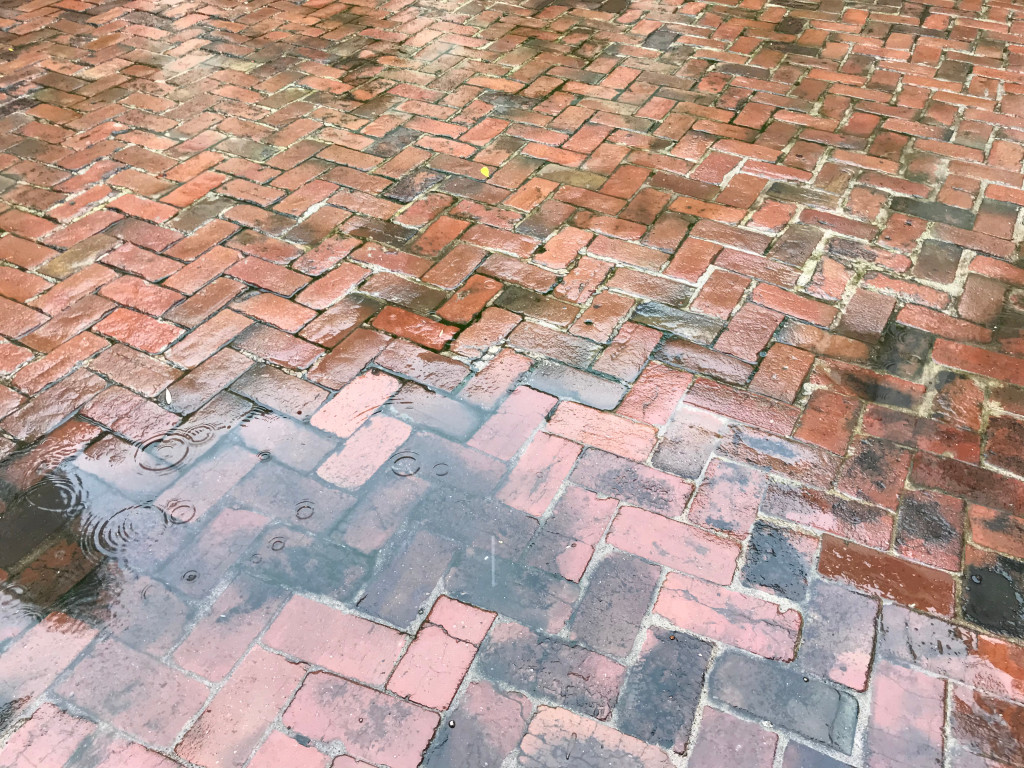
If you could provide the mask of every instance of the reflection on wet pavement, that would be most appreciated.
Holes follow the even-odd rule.
[[[723,744],[764,765],[776,753],[789,765],[879,765],[893,752],[941,755],[944,719],[964,748],[1017,764],[1024,685],[1018,561],[978,551],[960,590],[935,571],[843,539],[884,546],[894,530],[892,513],[794,483],[794,476],[816,471],[799,463],[798,444],[718,421],[719,446],[697,488],[678,476],[633,461],[553,435],[555,397],[520,386],[494,411],[372,371],[361,375],[304,421],[286,417],[227,390],[168,431],[134,443],[74,419],[46,444],[14,452],[2,466],[0,670],[8,745],[0,754],[4,766],[327,765],[416,766],[498,766],[515,754],[520,765],[668,766],[687,754],[691,765],[713,765]],[[896,542],[908,551],[961,525],[941,494],[921,490],[903,498]],[[681,405],[669,421],[669,431],[717,418]],[[65,458],[55,465],[49,449],[63,437]],[[750,532],[744,552],[729,531]]]
[[[0,768],[1024,768],[1024,11],[1019,0],[920,3],[913,0],[572,0],[353,0],[0,0]]]

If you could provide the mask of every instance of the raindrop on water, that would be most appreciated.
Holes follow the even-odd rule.
[[[449,466],[445,463],[439,463],[434,465],[433,469],[436,476],[442,477],[447,475],[450,471]]]
[[[303,500],[296,506],[296,518],[300,520],[306,520],[312,517],[315,512],[315,507],[313,502],[309,500]]]
[[[276,552],[284,549],[286,545],[286,539],[283,537],[277,537],[271,540],[270,545],[271,550]]]
[[[178,499],[174,499],[164,508],[164,513],[167,523],[176,525],[189,523],[196,518],[197,511],[194,505],[190,502]]]
[[[191,583],[197,580],[199,575],[197,571],[193,570],[188,570],[190,571],[185,572],[182,577],[184,581]]]
[[[419,472],[420,466],[417,454],[410,451],[396,454],[391,458],[391,469],[394,474],[402,477],[406,477],[414,475]]]

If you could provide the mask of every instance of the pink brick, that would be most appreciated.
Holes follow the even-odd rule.
[[[731,582],[740,549],[739,545],[694,527],[639,508],[623,507],[613,523],[607,539],[612,546],[668,567],[725,585]]]
[[[475,607],[463,604],[442,594],[435,603],[428,617],[428,621],[441,627],[454,638],[478,645],[482,642],[495,618],[495,614]]]
[[[378,371],[367,371],[345,386],[311,418],[311,425],[345,438],[349,437],[402,386],[398,379]]]
[[[236,661],[268,623],[284,601],[280,591],[270,587],[263,582],[243,575],[235,579],[217,599],[206,616],[202,618],[175,653],[175,661],[184,668],[212,681],[222,680],[230,671]]]
[[[693,577],[672,573],[666,579],[653,610],[680,628],[766,657],[788,661],[793,660],[801,622],[800,614],[793,610],[782,611],[776,604],[750,597]]]
[[[703,711],[700,728],[688,765],[692,768],[730,768],[741,766],[745,768],[772,768],[778,736],[754,723],[742,720],[721,710],[706,707]]]
[[[469,445],[503,460],[511,459],[517,453],[524,442],[543,421],[546,415],[557,401],[554,397],[536,391],[527,387],[519,387],[508,397],[495,414],[486,421],[470,441]]]
[[[285,714],[284,724],[301,734],[320,741],[342,740],[349,754],[358,759],[395,768],[415,768],[419,765],[422,754],[432,737],[440,719],[438,714],[391,695],[379,692],[324,673],[314,673],[309,676]]]
[[[767,485],[766,474],[757,470],[743,465],[731,464],[712,459],[690,508],[688,518],[693,523],[741,534],[749,533],[756,518],[761,497]]]
[[[411,428],[405,423],[389,417],[378,416],[371,419],[348,440],[342,450],[329,457],[318,469],[317,474],[324,479],[340,487],[352,489],[361,487],[395,452],[411,434]]]
[[[235,670],[224,687],[218,692],[201,717],[186,734],[176,749],[177,754],[196,764],[210,768],[242,767],[246,763],[270,725],[297,689],[306,672],[304,667],[257,647],[250,652]]]
[[[903,768],[910,765],[922,768],[937,768],[942,764],[943,730],[945,703],[945,682],[915,670],[903,668],[886,661],[877,663],[873,674],[871,719],[868,731],[866,752],[868,768]]]
[[[405,636],[394,630],[342,612],[300,596],[294,596],[264,636],[264,644],[298,658],[371,685],[383,685],[400,657],[405,645]]]
[[[10,699],[33,698],[47,689],[81,651],[85,649],[97,634],[96,630],[61,613],[53,613],[37,624],[0,655],[0,690],[3,696]]]
[[[42,705],[27,722],[16,731],[0,751],[0,767],[5,768],[46,768],[63,766],[80,746],[97,728],[94,724],[72,716],[47,703]]]
[[[499,492],[497,498],[512,507],[539,518],[545,512],[571,471],[582,449],[577,444],[543,433],[536,435],[510,474],[506,483]]]
[[[326,768],[328,756],[311,747],[304,746],[294,739],[278,731],[274,731],[257,751],[250,762],[247,768]]]
[[[444,709],[450,704],[476,654],[476,646],[450,637],[440,626],[426,625],[420,631],[406,653],[388,684],[388,689],[400,696],[434,709]]]
[[[650,362],[616,409],[618,415],[659,427],[666,426],[676,407],[685,394],[693,379],[693,374],[679,371],[656,362]]]

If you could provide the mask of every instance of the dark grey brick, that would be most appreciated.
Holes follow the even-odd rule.
[[[810,739],[820,742],[847,754],[852,753],[859,706],[854,697],[839,688],[805,676],[781,663],[747,656],[730,650],[717,660],[711,675],[710,692],[713,698]]]
[[[849,768],[849,765],[814,750],[804,745],[791,741],[788,745],[784,754],[782,768]]]
[[[526,382],[529,386],[562,399],[568,399],[603,410],[609,410],[618,405],[627,390],[623,385],[583,371],[552,361],[541,361],[535,365],[529,374]]]
[[[946,224],[963,229],[972,229],[974,225],[975,215],[969,211],[941,203],[904,197],[896,197],[892,201],[890,210],[930,221]]]
[[[796,545],[798,534],[758,520],[754,526],[749,541],[746,560],[742,573],[743,583],[763,587],[779,595],[798,602],[803,601],[807,593],[808,575],[813,569],[813,557],[801,552]]]
[[[600,652],[619,657],[628,655],[632,649],[643,618],[648,608],[660,574],[660,568],[625,553],[616,552],[604,558],[594,570],[572,621],[571,637]]]
[[[617,700],[625,669],[609,659],[580,647],[570,645],[559,639],[539,635],[520,625],[510,623],[493,626],[485,646],[477,657],[477,666],[484,677],[533,695],[551,699],[568,708],[601,720],[608,720]]]
[[[435,535],[427,531],[418,531],[415,535],[395,548],[385,560],[381,568],[368,583],[365,597],[357,604],[359,608],[367,613],[384,619],[398,626],[407,626],[415,620],[424,604],[448,568],[457,546],[455,542]]]
[[[703,345],[710,344],[723,326],[721,322],[704,315],[674,308],[657,302],[649,301],[638,305],[631,320],[635,322],[662,330]]]
[[[489,549],[467,549],[447,574],[445,581],[445,592],[460,601],[502,614],[539,630],[552,633],[560,631],[568,621],[573,606],[579,594],[579,586],[544,571],[512,562],[499,556],[492,557]]]
[[[686,745],[702,689],[713,646],[709,643],[686,634],[662,629],[651,629],[648,634],[640,660],[630,672],[619,700],[617,725],[619,729],[646,742],[668,748]]]

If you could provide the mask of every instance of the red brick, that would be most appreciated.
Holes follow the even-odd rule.
[[[317,671],[308,677],[283,717],[284,724],[300,734],[319,741],[341,740],[353,757],[398,768],[415,768],[420,762],[422,754],[431,739],[440,719],[439,715],[398,698]]]
[[[742,720],[721,710],[705,707],[702,714],[700,728],[688,763],[695,768],[726,768],[730,765],[742,765],[748,768],[770,768],[773,763],[778,736],[754,723]]]
[[[837,480],[836,487],[842,493],[894,510],[910,468],[911,453],[888,442],[867,438],[858,438],[853,444],[849,456]]]
[[[631,460],[642,461],[650,454],[656,439],[656,430],[649,425],[630,421],[624,418],[571,402],[563,402],[553,414],[547,430],[564,438],[602,449]]]
[[[1024,724],[1024,707],[1017,703],[1005,701],[961,686],[952,686],[950,714],[950,732],[953,737],[974,753],[989,756],[1011,765],[1020,763],[1024,757],[1024,745],[1019,737]]]
[[[495,618],[495,614],[456,601],[443,595],[437,600],[428,617],[428,621],[443,628],[447,634],[456,639],[464,641],[477,646],[482,642]]]
[[[690,576],[670,572],[663,585],[653,610],[679,628],[740,648],[767,658],[789,661],[793,659],[801,624],[801,615],[794,610],[783,610],[776,604],[750,597]]]
[[[290,700],[306,673],[304,667],[257,647],[250,651],[234,670],[227,682],[217,693],[199,719],[184,736],[176,748],[175,753],[198,765],[241,766],[246,764],[276,715]]]
[[[532,720],[528,731],[522,742],[519,763],[524,768],[544,768],[565,763],[567,753],[581,765],[596,765],[611,755],[624,766],[643,766],[647,768],[670,768],[673,764],[665,753],[657,747],[623,734],[609,726],[560,708],[540,707]]]
[[[693,379],[693,375],[672,369],[654,361],[649,363],[616,410],[617,414],[658,427],[665,426],[685,394]]]
[[[789,403],[793,402],[800,390],[802,383],[814,361],[814,356],[807,352],[787,345],[776,343],[771,346],[765,355],[750,385],[750,390]]]
[[[22,636],[0,656],[0,688],[11,701],[34,698],[46,690],[97,635],[97,631],[62,613],[52,613]]]
[[[761,514],[776,517],[843,537],[877,548],[888,548],[894,524],[892,516],[882,509],[835,497],[812,489],[773,483],[766,491],[762,501]]]
[[[836,454],[845,455],[856,421],[859,405],[859,401],[825,390],[815,390],[811,395],[794,435],[798,438],[822,447]]]
[[[175,661],[184,668],[212,681],[223,680],[247,648],[264,629],[284,602],[284,597],[279,591],[245,575],[235,578],[175,652]]]
[[[790,316],[795,317],[820,326],[829,326],[836,316],[836,309],[830,305],[800,296],[768,284],[760,284],[755,289],[752,295],[753,301]]]
[[[978,545],[989,548],[1018,559],[1024,559],[1024,519],[1007,512],[1000,511],[976,504],[967,504],[967,511],[970,524],[972,540]]]
[[[1024,368],[1017,358],[971,346],[939,338],[933,347],[932,358],[941,365],[1008,382],[1020,386],[1024,386]]]
[[[456,360],[423,349],[405,340],[393,340],[376,358],[377,364],[413,380],[447,391],[452,391],[465,379],[469,371],[468,366]]]
[[[745,466],[725,463],[713,458],[691,505],[687,518],[692,523],[740,534],[749,533],[756,517],[762,494],[767,486],[765,474]]]
[[[743,305],[730,322],[726,330],[715,344],[715,349],[730,354],[752,363],[757,361],[760,352],[774,333],[783,317],[779,313],[749,303]]]
[[[820,572],[827,577],[844,581],[864,591],[917,609],[949,616],[953,610],[954,582],[950,575],[860,545],[842,541],[831,536],[824,536],[819,565]]]
[[[378,329],[398,335],[434,350],[441,350],[455,334],[457,329],[451,326],[447,326],[398,307],[385,307],[373,321],[374,326]]]
[[[326,309],[334,304],[347,294],[369,273],[365,269],[349,264],[341,264],[319,278],[299,293],[296,299],[304,305],[317,310]]]
[[[461,397],[483,408],[492,409],[511,391],[517,387],[520,379],[531,367],[532,360],[509,349],[503,349],[489,362],[485,368],[471,379],[460,392]]]
[[[724,320],[728,318],[743,296],[751,281],[747,277],[723,270],[716,269],[712,272],[691,304],[690,309]]]
[[[316,316],[314,311],[282,297],[271,293],[261,293],[233,304],[234,309],[253,318],[264,321],[290,333],[295,333]]]
[[[474,317],[483,310],[486,304],[502,290],[502,284],[494,280],[478,275],[473,275],[455,293],[448,301],[437,310],[437,314],[443,319],[449,322],[464,325],[471,323]]]
[[[587,252],[592,256],[608,259],[650,269],[658,270],[668,260],[668,256],[660,251],[631,243],[603,236],[599,236],[587,246]]]
[[[34,361],[19,370],[12,380],[15,387],[29,394],[33,394],[66,375],[95,354],[110,345],[105,340],[90,333],[82,333],[57,347],[44,357]]]
[[[162,351],[184,333],[181,329],[169,323],[146,316],[128,309],[116,309],[93,327],[95,331],[109,336],[144,352],[155,354]]]
[[[895,298],[872,292],[859,288],[848,304],[838,328],[840,333],[859,339],[870,342],[878,339],[889,318],[896,303]]]
[[[452,352],[472,358],[479,357],[506,338],[521,320],[520,316],[506,310],[493,306],[485,309],[478,320],[459,334],[451,346]]]
[[[774,433],[786,435],[791,433],[800,414],[798,409],[755,394],[746,393],[708,379],[699,379],[690,389],[685,398],[687,402],[706,409],[753,425]]]
[[[0,752],[0,764],[7,768],[35,768],[39,766],[62,766],[69,762],[77,750],[96,731],[96,725],[86,720],[80,719],[60,710],[52,704],[44,703],[9,739]]]

